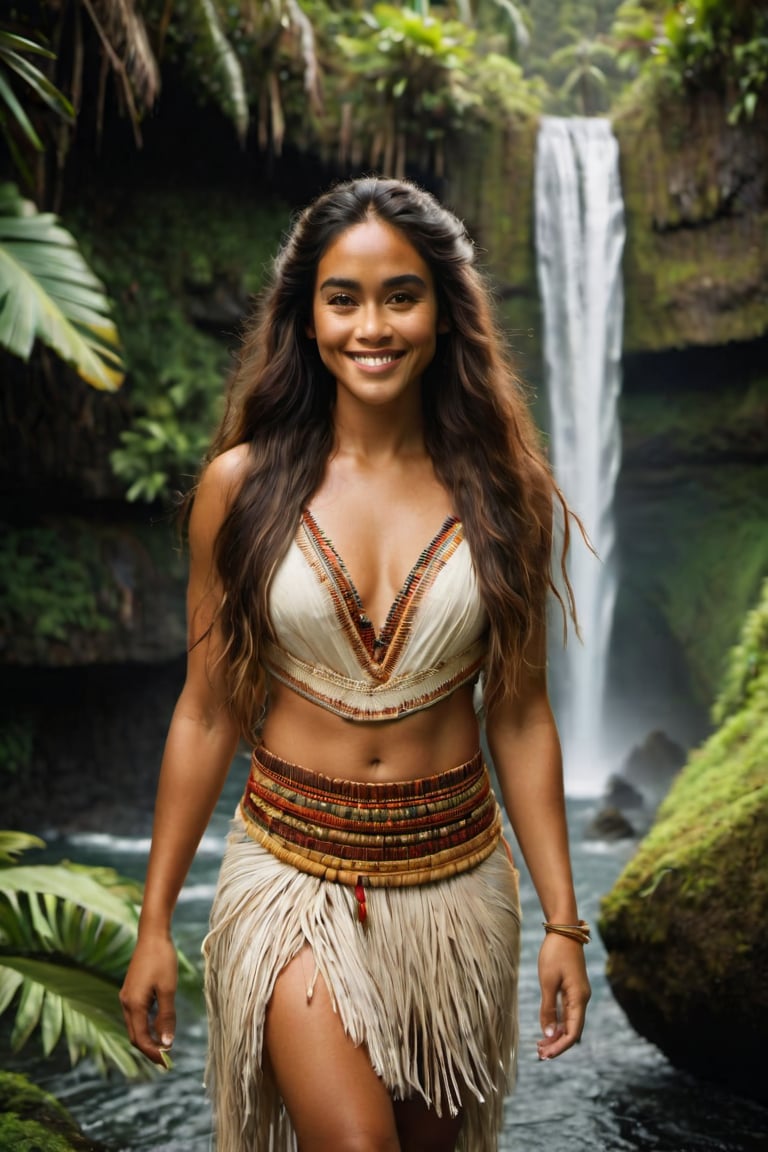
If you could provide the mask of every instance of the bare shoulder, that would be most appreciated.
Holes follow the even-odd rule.
[[[220,497],[231,500],[248,473],[249,445],[244,443],[227,450],[215,457],[205,468],[201,476],[197,492],[205,489],[206,495],[217,493]]]
[[[194,545],[195,539],[215,536],[225,517],[247,474],[249,450],[247,444],[241,444],[227,450],[214,458],[203,470],[195,492],[190,519],[190,541]]]

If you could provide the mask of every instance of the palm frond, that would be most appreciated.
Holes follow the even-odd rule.
[[[0,346],[27,361],[37,338],[51,348],[93,387],[114,392],[124,380],[117,330],[109,315],[109,304],[102,284],[89,268],[70,233],[60,225],[54,215],[37,212],[33,204],[21,198],[13,185],[2,185],[0,189]]]
[[[65,1039],[73,1065],[86,1055],[93,1059],[100,1071],[105,1072],[114,1065],[128,1078],[146,1077],[150,1071],[149,1063],[131,1047],[124,1025],[115,983],[91,972],[50,961],[5,953],[0,956],[0,1004],[6,1002],[6,1010],[18,990],[20,994],[11,1036],[11,1047],[18,1052],[36,1029],[40,1028],[45,1054],[49,1055],[61,1039]]]
[[[42,71],[24,56],[29,53],[50,59],[54,59],[54,54],[32,39],[4,30],[0,30],[0,107],[9,114],[0,116],[0,126],[9,145],[14,144],[8,119],[13,121],[27,142],[38,151],[42,151],[43,144],[23,104],[12,87],[11,81],[12,75],[22,81],[28,91],[41,100],[57,114],[70,121],[74,118],[74,111],[71,104]]]
[[[117,992],[136,943],[138,918],[136,908],[142,887],[109,868],[80,866],[65,861],[56,864],[0,866],[0,1016],[16,1006],[11,1035],[12,1046],[18,1051],[37,1031],[46,1055],[63,1042],[73,1064],[87,1054],[103,1072],[114,1066],[130,1079],[151,1073],[153,1066],[131,1048],[126,1034]],[[41,845],[37,839],[10,832],[0,833],[0,853],[8,860],[26,848]],[[195,1000],[200,996],[200,976],[182,953],[178,953],[180,988]]]
[[[124,898],[114,894],[94,877],[83,871],[76,871],[65,863],[49,865],[19,865],[0,870],[0,895],[19,894],[48,894],[58,899],[75,903],[84,909],[124,926],[135,927],[138,918],[133,905]]]

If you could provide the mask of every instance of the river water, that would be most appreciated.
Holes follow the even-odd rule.
[[[658,1051],[635,1034],[612,997],[603,974],[605,955],[598,936],[587,952],[594,991],[582,1044],[556,1061],[539,1063],[535,1054],[538,1011],[536,961],[541,917],[530,883],[522,876],[524,935],[520,993],[521,1039],[518,1088],[506,1105],[506,1122],[499,1148],[506,1152],[572,1152],[576,1149],[621,1152],[768,1152],[768,1110],[675,1070]],[[119,1076],[103,1082],[86,1063],[72,1071],[42,1062],[29,1048],[14,1064],[56,1095],[69,1107],[87,1132],[120,1152],[209,1152],[210,1118],[202,1088],[206,1026],[201,1011],[180,1003],[173,1071],[148,1082],[127,1085]],[[246,772],[237,765],[202,844],[181,897],[176,920],[176,941],[193,957],[199,952],[229,819]],[[582,915],[595,925],[601,895],[609,889],[634,847],[631,842],[611,846],[583,839],[582,830],[594,812],[591,800],[571,800],[569,809],[574,870]],[[76,836],[50,844],[53,854],[84,862],[107,863],[130,875],[143,876],[149,840],[105,835]]]

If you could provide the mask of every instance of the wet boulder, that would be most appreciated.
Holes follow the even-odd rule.
[[[619,807],[608,806],[600,809],[586,827],[583,834],[586,839],[597,840],[614,841],[636,837],[636,830]]]
[[[764,1044],[768,1029],[768,881],[766,858],[768,833],[768,580],[759,607],[748,616],[740,644],[734,650],[715,716],[720,726],[705,744],[691,756],[658,811],[654,825],[603,902],[599,928],[608,953],[607,976],[613,992],[637,1032],[656,1044],[675,1065],[761,1101],[768,1101],[768,1079],[765,1075]]]
[[[612,774],[607,781],[603,797],[604,803],[609,807],[617,808],[622,811],[641,808],[644,806],[644,799],[642,794],[635,786],[618,774]]]
[[[615,797],[614,802],[621,807],[629,806],[626,801],[632,796],[639,796],[642,803],[654,810],[668,791],[672,782],[686,761],[686,751],[663,731],[655,730],[648,734],[644,741],[631,750],[623,764],[619,775],[611,778]]]

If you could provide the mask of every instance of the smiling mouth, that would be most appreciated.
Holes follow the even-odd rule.
[[[348,353],[349,357],[356,363],[368,367],[379,367],[394,363],[402,357],[403,353],[395,351],[376,354]]]

